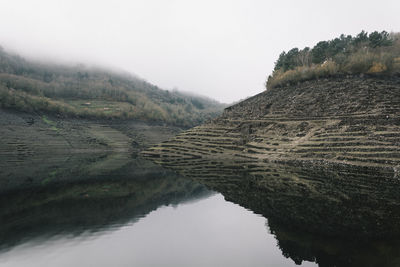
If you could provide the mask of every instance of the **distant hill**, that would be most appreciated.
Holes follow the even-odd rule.
[[[176,91],[163,90],[133,75],[100,68],[87,67],[83,65],[70,66],[30,61],[19,56],[7,52],[0,47],[0,107],[28,112],[57,114],[62,116],[92,118],[119,119],[136,119],[146,121],[155,121],[174,125],[190,127],[215,117],[221,113],[225,105],[205,97],[194,96]]]

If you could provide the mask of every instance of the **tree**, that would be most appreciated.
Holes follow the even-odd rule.
[[[284,67],[284,71],[286,71],[290,69],[294,69],[297,66],[296,61],[297,57],[298,59],[299,50],[298,48],[294,48],[290,50],[289,50],[286,55],[286,60],[285,58],[283,69]]]
[[[308,47],[306,47],[302,50],[300,50],[297,56],[296,61],[297,66],[310,66],[312,62],[311,61],[311,55],[310,48]]]
[[[286,57],[286,53],[284,50],[279,56],[278,60],[275,63],[274,71],[275,69],[275,71],[279,69],[283,68],[284,62]]]
[[[312,61],[312,62],[316,64],[320,64],[324,62],[327,58],[327,51],[329,47],[329,42],[325,41],[321,41],[316,44],[311,51]]]
[[[287,53],[284,51],[281,53],[276,63],[275,62],[275,66],[274,70],[277,70],[282,69],[285,71],[290,70],[288,69],[293,69],[298,66],[299,66],[299,60],[298,62],[299,54],[299,50],[298,48],[294,48],[290,50]]]
[[[376,31],[375,31],[371,33],[370,34],[368,38],[369,40],[369,46],[373,48],[375,48],[381,46],[390,46],[392,43],[390,39],[389,38],[389,33],[385,31],[383,31],[380,33]]]
[[[353,45],[358,46],[363,43],[365,43],[370,40],[368,38],[368,33],[363,30],[353,39],[352,43]]]

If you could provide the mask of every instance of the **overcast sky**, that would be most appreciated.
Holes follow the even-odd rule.
[[[312,46],[318,41],[331,39],[343,33],[355,35],[363,29],[370,32],[375,30],[400,31],[400,0],[352,0],[325,1],[321,0],[273,0],[125,0],[95,0],[91,1],[77,0],[0,0],[0,45],[25,56],[71,62],[92,63],[121,69],[134,73],[152,83],[166,89],[176,88],[208,96],[227,103],[264,91],[264,83],[281,51],[297,47]]]

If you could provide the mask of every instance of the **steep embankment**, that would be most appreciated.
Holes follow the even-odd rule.
[[[168,156],[187,157],[248,158],[265,161],[285,162],[302,161],[317,163],[326,162],[364,166],[391,167],[397,173],[400,166],[400,77],[379,77],[347,76],[320,80],[316,80],[266,91],[226,109],[218,119],[180,134],[174,138],[146,152],[148,156]]]

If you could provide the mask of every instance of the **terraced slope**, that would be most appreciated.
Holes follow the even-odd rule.
[[[266,91],[226,109],[223,115],[211,122],[181,133],[174,138],[143,153],[150,157],[178,157],[185,159],[206,157],[210,158],[241,158],[272,162],[283,162],[304,161],[319,165],[327,162],[342,165],[370,166],[380,168],[390,168],[397,177],[400,167],[400,77],[385,77],[348,76],[328,79],[311,81]]]

